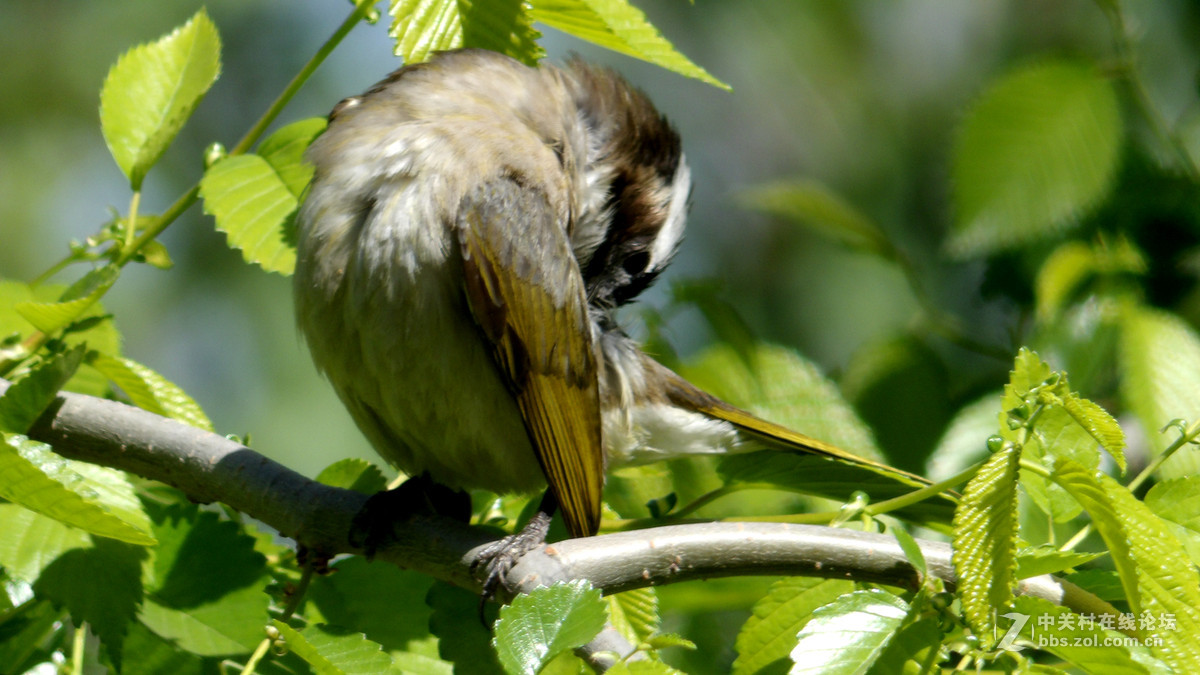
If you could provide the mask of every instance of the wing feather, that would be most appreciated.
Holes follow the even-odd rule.
[[[460,205],[457,227],[464,269],[465,291],[471,311],[492,348],[495,360],[516,399],[537,457],[572,536],[589,536],[598,530],[604,470],[596,358],[581,274],[569,247],[564,226],[556,220],[547,196],[510,178],[493,181],[469,194]]]

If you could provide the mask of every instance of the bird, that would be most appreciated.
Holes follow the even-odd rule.
[[[616,311],[637,298],[667,268],[682,242],[692,182],[680,135],[644,94],[612,70],[573,58],[564,65],[529,66],[494,51],[461,48],[398,69],[363,94],[345,99],[332,110],[327,127],[305,153],[314,174],[297,217],[297,257],[293,289],[297,323],[315,362],[374,449],[402,471],[452,489],[482,488],[499,493],[545,493],[537,516],[514,538],[491,552],[490,579],[515,556],[544,540],[553,511],[560,512],[571,537],[597,533],[605,474],[612,468],[688,455],[730,453],[772,448],[819,455],[892,475],[915,487],[925,480],[757,417],[700,390],[647,354],[621,327]]]

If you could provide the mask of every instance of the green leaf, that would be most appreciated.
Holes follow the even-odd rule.
[[[196,617],[187,612],[166,607],[153,600],[148,598],[139,609],[138,618],[145,627],[161,638],[175,644],[177,648],[202,656],[227,656],[249,652],[250,648],[241,641],[230,637],[223,632],[219,621],[215,622]],[[236,611],[237,608],[229,607],[227,611]]]
[[[1061,245],[1047,258],[1038,271],[1035,288],[1038,319],[1048,321],[1058,316],[1079,287],[1089,278],[1097,274],[1143,274],[1146,270],[1146,263],[1140,252],[1126,239],[1122,237],[1111,243],[1101,240],[1097,245],[1091,246],[1079,241],[1068,241]]]
[[[545,54],[537,43],[540,33],[532,28],[530,19],[521,0],[501,0],[494,2],[475,0],[391,0],[389,12],[394,19],[388,33],[396,42],[394,53],[403,58],[406,65],[428,60],[433,52],[464,47],[476,47],[501,52],[529,65],[535,64]]]
[[[515,598],[511,604],[502,608],[494,628],[495,636],[493,640],[500,662],[509,674],[534,675],[550,661],[560,654],[585,644],[603,629],[606,619],[606,606],[599,592],[585,580],[539,588]]]
[[[45,568],[34,585],[35,592],[68,609],[75,624],[80,625],[86,621],[99,636],[112,657],[119,665],[122,640],[143,596],[141,577],[142,560],[147,556],[144,548],[108,539],[97,539],[92,547],[73,549],[64,553]]]
[[[101,93],[100,115],[103,135],[116,162],[129,179],[134,190],[140,190],[145,173],[156,163],[220,73],[220,39],[216,28],[203,9],[181,27],[156,42],[135,47],[123,54],[107,75]]]
[[[868,217],[822,182],[800,179],[790,181],[779,181],[758,186],[745,191],[739,197],[739,202],[746,207],[808,227],[819,234],[854,249],[874,254],[892,260],[895,254],[894,248],[881,229]]]
[[[1116,461],[1123,474],[1127,465],[1123,450],[1126,445],[1124,433],[1114,417],[1100,406],[1089,400],[1072,393],[1062,399],[1064,408],[1074,421],[1085,430],[1103,447],[1108,451]]]
[[[1140,306],[1128,306],[1122,315],[1120,366],[1122,371],[1121,394],[1127,408],[1135,414],[1146,431],[1151,446],[1159,452],[1174,440],[1175,434],[1156,433],[1165,425],[1177,418],[1192,420],[1200,419],[1200,338],[1188,324],[1176,315]],[[1160,467],[1159,472],[1165,478],[1175,478],[1200,473],[1200,452],[1178,452]]]
[[[57,520],[95,534],[145,546],[153,545],[158,542],[150,532],[145,514],[141,510],[132,488],[120,472],[114,470],[65,459],[51,451],[50,447],[17,435],[7,435],[0,447],[0,497]]]
[[[1019,471],[1020,449],[1007,442],[1004,447],[990,457],[968,484],[954,518],[953,561],[964,615],[976,636],[988,646],[994,635],[994,610],[1006,607],[1011,603],[1015,584],[1017,524],[1017,482]]]
[[[987,439],[996,433],[996,411],[1001,409],[1002,393],[994,392],[962,407],[951,420],[937,445],[926,462],[925,475],[936,481],[948,479],[962,472],[972,465],[982,461],[989,455]]]
[[[291,191],[283,176],[265,159],[258,155],[246,154],[225,157],[209,167],[199,185],[205,212],[215,217],[217,229],[226,233],[229,245],[240,250],[244,260],[258,265],[268,271],[290,276],[295,264],[295,233],[290,228],[291,218],[300,203]]]
[[[323,624],[308,626],[299,630],[277,620],[271,622],[287,643],[289,650],[295,653],[310,665],[318,675],[372,675],[376,673],[401,672],[393,667],[391,659],[382,650],[380,645],[369,640],[361,633]]]
[[[1072,551],[1064,551],[1048,545],[1033,547],[1022,548],[1016,557],[1016,578],[1023,579],[1046,574],[1056,574],[1082,565],[1103,556],[1103,553],[1088,553]]]
[[[32,584],[45,568],[61,555],[73,549],[90,547],[93,543],[90,535],[83,530],[66,525],[59,521],[12,503],[0,503],[0,564],[11,577]]]
[[[116,282],[121,270],[114,265],[109,265],[92,270],[73,286],[65,291],[59,302],[48,303],[26,302],[15,304],[14,309],[31,324],[44,333],[51,334],[82,318],[93,305]]]
[[[130,359],[94,353],[89,355],[88,364],[99,371],[126,393],[134,404],[145,410],[186,423],[207,431],[213,431],[213,426],[199,405],[179,387],[151,369]]]
[[[380,469],[372,463],[360,458],[345,458],[328,466],[319,473],[315,480],[321,483],[335,487],[353,490],[367,495],[371,495],[386,489],[388,481]]]
[[[868,675],[914,675],[935,672],[933,667],[938,658],[943,635],[935,618],[923,618],[903,626],[872,665]]]
[[[619,661],[606,671],[606,675],[686,675],[682,672],[660,661],[645,660],[643,661]]]
[[[425,601],[433,581],[428,575],[384,565],[371,564],[360,556],[337,560],[333,566],[334,573],[314,579],[308,595],[309,602],[320,610],[323,621],[362,633],[389,651],[422,649],[428,645],[428,655],[436,656],[429,627],[431,612]],[[480,624],[477,611],[471,619],[476,625]]]
[[[426,601],[432,611],[429,621],[430,630],[438,637],[438,648],[440,657],[453,663],[455,672],[459,675],[493,675],[503,670],[491,645],[492,636],[488,628],[479,618],[479,596],[462,588],[438,581],[431,585]],[[484,619],[490,624],[496,619],[497,611],[495,603],[488,603],[484,608]]]
[[[313,175],[314,168],[304,160],[304,153],[315,138],[325,130],[327,123],[326,118],[307,118],[289,124],[274,132],[260,143],[256,154],[264,158],[273,168],[290,192],[298,199],[302,196]]]
[[[732,672],[736,675],[749,675],[774,667],[785,661],[796,642],[796,634],[812,617],[814,611],[832,602],[837,598],[854,590],[853,581],[798,577],[785,579],[775,582],[768,593],[754,605],[751,616],[742,627],[736,639],[737,658],[734,663]]]
[[[1035,433],[1029,434],[1023,447],[1023,458],[1036,462],[1051,470],[1059,458],[1066,458],[1093,469],[1100,465],[1099,444],[1071,418],[1064,408],[1055,406],[1044,409],[1036,424]],[[1055,522],[1066,522],[1077,516],[1082,510],[1082,506],[1064,489],[1036,472],[1021,473],[1021,484],[1032,501]],[[1014,441],[1018,436],[1018,432],[1002,430],[1002,436]]]
[[[750,352],[748,362],[727,345],[717,345],[703,351],[682,370],[681,374],[701,389],[752,412],[766,419],[834,444],[856,454],[876,460],[882,456],[868,427],[858,418],[853,409],[842,397],[837,386],[822,375],[815,364],[789,349],[760,343]]]
[[[1181,540],[1193,562],[1200,565],[1200,476],[1193,476],[1167,480],[1153,486],[1145,496],[1144,501],[1147,507],[1159,517],[1163,518]]]
[[[1099,625],[1093,620],[1084,621],[1080,615],[1075,615],[1069,610],[1039,598],[1026,596],[1015,599],[1015,610],[1029,618],[1020,632],[1020,637],[1040,649],[1055,655],[1073,666],[1093,675],[1133,675],[1139,673],[1166,673],[1165,666],[1161,669],[1149,668],[1143,663],[1154,660],[1141,645],[1130,646],[1132,639]],[[1107,620],[1115,627],[1115,616]]]
[[[679,53],[646,19],[644,13],[623,0],[535,0],[528,10],[532,19],[595,44],[654,64],[690,78],[697,79],[727,90],[729,86],[714,77]]]
[[[912,564],[914,569],[918,572],[923,582],[927,578],[928,574],[927,564],[922,550],[920,546],[908,531],[900,526],[888,527],[888,530],[897,540],[908,561]]]
[[[608,595],[604,598],[608,605],[609,623],[632,644],[638,644],[646,641],[660,629],[661,621],[658,611],[658,600],[654,587],[647,587]]]
[[[952,170],[956,216],[948,248],[957,257],[985,255],[1051,236],[1071,227],[1104,197],[1117,170],[1123,133],[1119,102],[1110,82],[1093,67],[1064,61],[1053,61],[1019,69],[994,84],[975,104],[960,128],[954,150]]]
[[[818,673],[832,675],[865,673],[884,651],[906,618],[909,609],[907,603],[895,596],[879,590],[853,592],[842,596],[813,612],[811,619],[799,632],[796,645],[789,654],[794,664],[788,674]]]
[[[15,306],[22,303],[53,303],[63,295],[65,289],[62,285],[44,284],[33,287],[22,283],[0,280],[0,337],[16,334],[27,335],[36,328],[16,310]],[[119,354],[121,346],[120,336],[111,320],[105,320],[106,314],[101,302],[96,302],[76,320],[71,330],[63,334],[63,341],[69,348],[86,342],[89,348],[112,354]],[[64,388],[70,391],[104,397],[109,391],[107,381],[97,373],[89,369],[80,369]],[[75,329],[86,324],[86,330]]]
[[[1105,474],[1087,469],[1069,460],[1061,460],[1053,475],[1054,480],[1070,491],[1091,515],[1093,525],[1108,547],[1132,611],[1139,616],[1147,612],[1156,622],[1154,628],[1139,630],[1140,637],[1152,647],[1152,652],[1177,672],[1200,672],[1200,576],[1164,523],[1127,489]],[[1173,619],[1171,629],[1165,629],[1157,622],[1168,615]]]
[[[148,598],[139,615],[142,623],[163,638],[175,641],[181,648],[204,656],[217,656],[248,652],[262,639],[262,626],[266,623],[269,598],[264,591],[269,580],[265,558],[254,549],[254,539],[242,532],[236,523],[220,519],[213,512],[203,512],[192,504],[165,506],[148,504],[156,535],[160,542],[152,565],[147,571]]]
[[[63,612],[47,600],[42,599],[24,603],[13,611],[5,611],[3,615],[4,620],[0,627],[0,672],[11,673],[38,673],[40,664],[51,663],[54,657],[54,649],[64,621]]]
[[[120,675],[160,675],[166,673],[173,675],[204,675],[208,672],[201,657],[182,650],[177,646],[163,639],[141,624],[136,622],[130,624],[129,632],[123,644],[123,658],[124,666]]]
[[[39,364],[27,376],[12,384],[0,399],[0,431],[24,434],[55,399],[58,392],[72,376],[82,360],[83,350],[80,346],[65,353],[53,355]]]

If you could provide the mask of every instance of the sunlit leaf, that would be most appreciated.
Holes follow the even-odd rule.
[[[1053,475],[1055,481],[1071,492],[1090,514],[1094,527],[1106,544],[1118,573],[1132,612],[1138,615],[1145,613],[1153,617],[1152,625],[1140,626],[1139,635],[1151,647],[1151,651],[1177,672],[1200,672],[1200,576],[1164,523],[1127,489],[1105,474],[1084,468],[1068,460],[1061,460]],[[1165,626],[1163,620],[1168,614],[1172,620],[1170,626]]]
[[[829,604],[815,611],[810,621],[799,631],[797,643],[790,655],[794,664],[789,671],[789,675],[798,675],[809,673],[828,675],[863,673],[881,655],[905,620],[909,609],[907,603],[895,596],[878,590],[856,592],[841,596]]]
[[[993,639],[994,610],[1008,606],[1012,602],[1016,568],[1017,520],[1017,480],[1019,471],[1020,449],[1013,444],[1007,444],[992,455],[969,483],[954,518],[954,546],[953,563],[958,582],[958,594],[962,602],[964,616],[977,636],[986,641]]]
[[[544,54],[537,42],[540,35],[532,26],[524,4],[519,0],[501,0],[494,2],[475,0],[391,0],[389,12],[394,19],[388,33],[395,41],[395,54],[403,59],[406,64],[418,63],[429,59],[433,52],[468,47],[484,48],[506,54],[529,65],[535,64]]]
[[[247,262],[257,264],[267,271],[290,275],[295,265],[295,233],[289,229],[290,217],[298,207],[299,201],[283,178],[269,162],[261,156],[248,154],[225,157],[209,168],[200,183],[205,212],[215,217],[217,228],[227,234],[229,246],[239,249]]]
[[[156,42],[135,47],[123,54],[109,72],[102,89],[100,111],[102,132],[114,158],[129,179],[134,190],[139,190],[145,174],[164,152],[220,72],[220,39],[215,26],[202,9],[182,26]]]
[[[725,89],[730,87],[714,77],[679,53],[647,20],[644,13],[624,0],[537,0],[531,3],[529,14],[535,20],[584,40],[649,62],[685,76],[697,79]]]
[[[320,624],[297,629],[275,619],[271,624],[278,630],[291,651],[305,660],[319,675],[373,675],[377,673],[400,673],[399,669],[395,669],[389,656],[383,652],[379,644],[370,641],[363,634],[332,626]]]
[[[1160,451],[1175,439],[1177,432],[1159,433],[1160,429],[1172,420],[1180,418],[1190,421],[1200,419],[1200,336],[1182,319],[1176,315],[1141,306],[1130,306],[1122,313],[1120,363],[1123,376],[1120,381],[1122,398],[1144,427],[1151,446]],[[1160,467],[1160,474],[1168,479],[1200,473],[1200,452],[1178,452]]]
[[[539,588],[527,594],[520,595],[509,605],[501,609],[499,618],[495,625],[494,643],[501,663],[510,675],[533,675],[559,654],[587,643],[603,628],[606,620],[606,607],[598,591],[584,580]]]
[[[737,658],[732,666],[734,675],[751,675],[785,662],[796,643],[796,635],[812,617],[815,610],[854,590],[853,582],[846,580],[797,577],[775,582],[766,596],[754,604],[751,616],[742,627],[736,639]]]
[[[91,354],[88,359],[89,365],[98,370],[124,391],[137,406],[148,411],[177,420],[207,431],[213,431],[213,426],[199,405],[181,388],[149,368],[130,359],[99,354]]]
[[[95,534],[135,544],[147,546],[158,543],[149,530],[147,518],[126,479],[117,471],[65,459],[51,451],[48,446],[16,435],[5,435],[5,442],[0,445],[0,497],[57,520]]]

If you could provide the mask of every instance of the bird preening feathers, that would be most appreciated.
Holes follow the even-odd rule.
[[[572,60],[564,67],[529,67],[495,52],[460,49],[399,70],[364,94],[342,101],[306,156],[316,170],[298,220],[298,257],[294,283],[297,319],[317,364],[377,451],[402,470],[450,487],[529,492],[548,486],[547,510],[556,505],[573,537],[592,535],[598,529],[605,472],[616,466],[692,454],[737,453],[767,448],[815,454],[895,477],[908,486],[923,480],[769,422],[704,393],[650,357],[620,329],[614,314],[661,275],[681,244],[691,180],[679,135],[646,96],[609,70]]]

